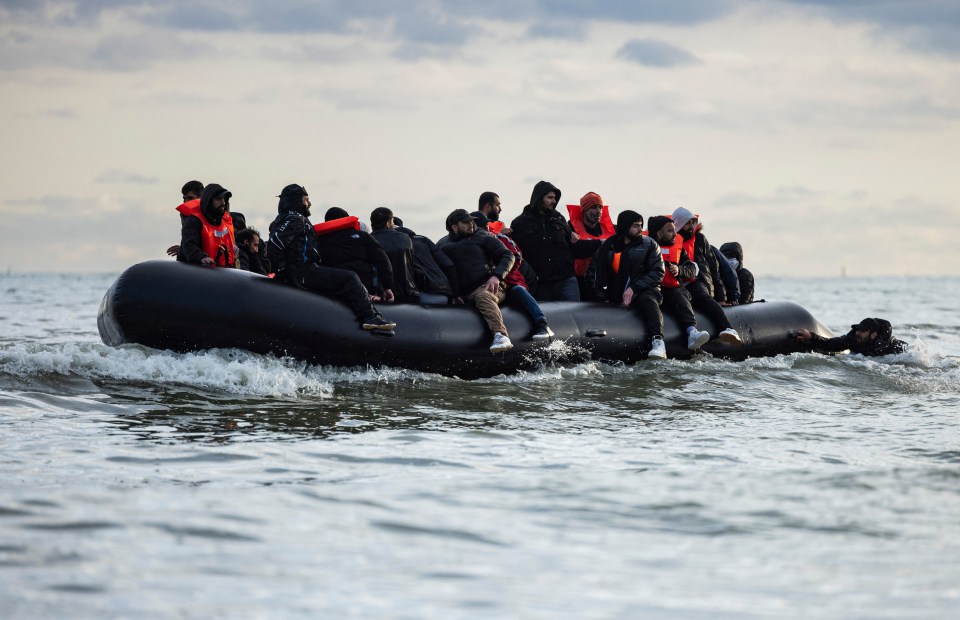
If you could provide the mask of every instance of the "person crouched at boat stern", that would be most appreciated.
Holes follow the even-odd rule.
[[[606,239],[598,250],[594,260],[595,270],[595,285],[599,294],[613,305],[636,308],[644,321],[651,338],[648,357],[663,359],[667,357],[663,336],[663,316],[660,308],[663,298],[660,287],[665,271],[659,245],[651,238],[643,235],[643,216],[634,211],[626,210],[619,214],[614,235]]]
[[[217,184],[209,184],[203,190],[200,198],[185,202],[176,208],[182,214],[181,227],[181,241],[177,256],[177,261],[209,267],[236,267],[238,248],[235,241],[234,228],[228,205],[232,193]]]
[[[368,292],[354,271],[321,266],[316,233],[309,219],[311,203],[306,189],[300,185],[292,184],[285,187],[279,196],[278,215],[270,226],[269,247],[268,256],[275,270],[276,278],[282,282],[337,299],[350,307],[361,322],[362,328],[368,330],[393,330],[397,325],[383,318],[370,301]]]
[[[503,352],[513,348],[499,306],[506,298],[504,279],[511,269],[515,261],[514,255],[497,239],[486,231],[478,232],[473,217],[464,209],[456,209],[446,218],[446,227],[449,232],[449,241],[440,247],[455,265],[460,289],[457,294],[472,301],[494,335],[490,350],[493,354]]]
[[[859,324],[853,325],[847,334],[829,339],[804,329],[789,333],[792,337],[799,341],[807,344],[809,350],[824,353],[834,353],[848,350],[853,353],[871,357],[903,353],[907,347],[906,343],[892,336],[892,327],[889,321],[877,318],[865,318]]]

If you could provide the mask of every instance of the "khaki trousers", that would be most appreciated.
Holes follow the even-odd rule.
[[[482,286],[477,288],[467,295],[467,298],[472,301],[483,318],[491,332],[503,334],[505,336],[509,336],[503,321],[499,305],[505,300],[506,296],[502,284],[496,295],[492,294]]]

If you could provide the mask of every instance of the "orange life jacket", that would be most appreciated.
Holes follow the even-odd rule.
[[[622,253],[618,252],[613,255],[611,261],[611,267],[614,273],[619,273],[621,263],[621,259]]]
[[[683,245],[675,241],[673,245],[665,247],[661,245],[661,257],[665,263],[673,263],[679,267],[680,255],[683,250]],[[680,282],[671,274],[669,270],[665,269],[664,276],[662,282],[663,286],[670,288],[679,288]]]
[[[504,223],[501,221],[489,221],[487,228],[489,232],[495,235],[500,234],[504,227]]]
[[[219,226],[215,226],[206,219],[200,208],[200,199],[195,199],[179,205],[176,210],[185,216],[192,216],[197,218],[202,222],[201,239],[201,250],[214,260],[215,265],[219,267],[234,267],[239,251],[235,241],[234,229],[231,216],[229,212],[224,213]]]
[[[321,235],[341,230],[353,228],[357,230],[361,229],[358,217],[354,216],[348,216],[319,223],[314,225],[314,229],[317,234]]]
[[[604,240],[616,233],[615,227],[611,219],[608,205],[602,205],[599,223],[601,230],[601,235],[597,236],[590,233],[586,230],[583,224],[582,214],[583,210],[580,204],[568,204],[567,207],[570,218],[570,223],[574,231],[578,234],[581,239],[597,239]],[[592,259],[588,257],[575,259],[575,272],[577,276],[584,277]]]

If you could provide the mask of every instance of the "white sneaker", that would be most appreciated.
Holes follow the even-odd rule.
[[[490,347],[491,353],[499,353],[507,351],[513,348],[513,345],[510,338],[500,333],[495,333],[493,339],[492,345]]]
[[[701,346],[709,341],[710,337],[708,332],[704,331],[699,331],[694,327],[693,330],[689,332],[688,341],[688,349],[693,350],[698,350]]]
[[[652,347],[648,354],[648,358],[666,359],[667,355],[663,339],[659,337],[654,337],[652,340]]]
[[[743,342],[737,331],[731,328],[729,328],[719,333],[718,339],[725,344],[734,345],[742,345]]]

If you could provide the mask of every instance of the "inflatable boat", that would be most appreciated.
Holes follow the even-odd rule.
[[[390,366],[471,379],[534,369],[546,364],[579,363],[590,359],[631,364],[645,358],[650,342],[643,321],[635,311],[593,302],[542,302],[542,308],[555,335],[552,344],[530,340],[534,325],[519,307],[503,306],[503,317],[515,347],[506,353],[492,354],[489,350],[491,336],[478,312],[470,306],[377,305],[384,317],[398,324],[393,332],[364,331],[346,304],[245,271],[199,267],[171,261],[150,261],[132,266],[121,274],[102,299],[97,322],[102,340],[109,345],[135,344],[181,352],[215,348],[238,348],[261,354],[291,357],[316,364],[344,367]],[[744,340],[742,347],[710,342],[701,350],[715,356],[737,360],[802,350],[787,332],[803,328],[828,337],[833,334],[801,306],[788,302],[760,302],[725,309],[729,320]],[[664,317],[664,337],[670,359],[690,358],[694,353],[686,349],[686,334],[669,315]],[[705,316],[698,314],[698,327],[715,335],[718,330]]]

